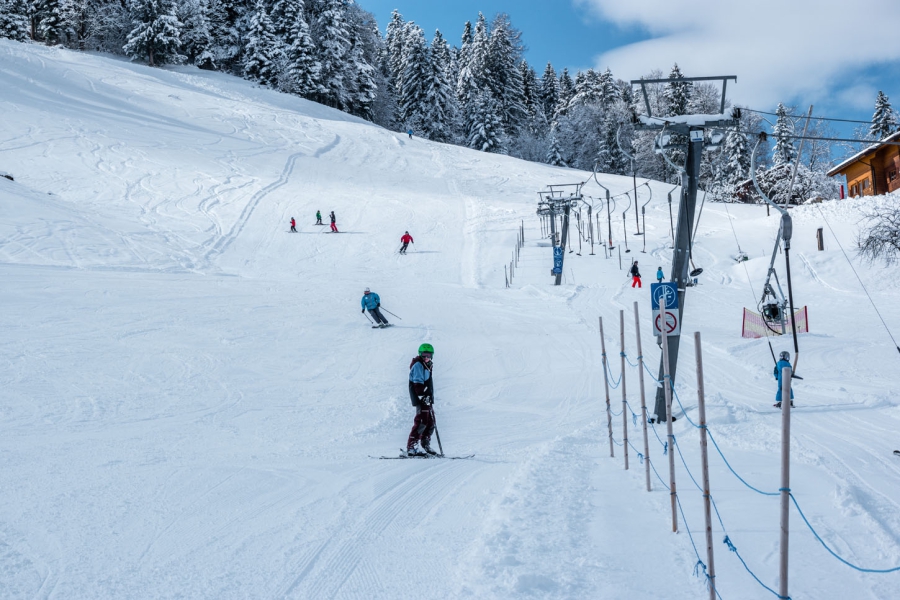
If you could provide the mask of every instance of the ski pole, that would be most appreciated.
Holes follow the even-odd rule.
[[[432,412],[435,429],[435,433],[437,441],[439,446],[440,453],[443,457],[444,452],[443,454],[442,446],[436,421],[436,416],[434,412],[433,405],[432,406]]]
[[[402,318],[395,314],[389,311],[382,306],[383,307],[380,307],[383,311],[388,313],[397,318],[402,320]]]
[[[367,315],[365,311],[362,311],[362,313],[370,323],[372,323],[372,319]]]

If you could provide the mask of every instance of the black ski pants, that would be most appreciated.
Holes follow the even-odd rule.
[[[380,311],[379,307],[374,307],[376,308],[368,309],[370,315],[372,315],[374,319],[376,324],[388,324],[387,320]]]

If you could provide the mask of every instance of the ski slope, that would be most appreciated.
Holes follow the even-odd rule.
[[[607,258],[601,246],[566,255],[564,285],[553,287],[551,250],[535,214],[537,192],[550,184],[586,181],[589,174],[418,140],[230,76],[183,67],[152,69],[115,58],[0,40],[0,169],[16,177],[0,184],[0,598],[599,598],[695,599],[708,594],[685,526],[671,534],[668,493],[656,477],[648,494],[642,465],[632,450],[625,472],[621,446],[609,457],[598,317],[603,317],[613,383],[620,379],[618,311],[625,310],[626,355],[636,362],[633,303],[639,302],[644,356],[654,373],[660,356],[649,329],[649,282],[671,260],[667,185],[652,181],[644,241],[635,234],[634,209],[618,203],[611,225],[617,253]],[[860,264],[851,251],[864,201],[837,201],[795,209],[792,261],[795,302],[809,307],[811,333],[802,336],[792,435],[792,490],[813,526],[835,551],[858,566],[884,569],[900,563],[900,431],[896,351],[837,243],[842,243],[891,330],[900,332],[898,267]],[[731,466],[753,485],[769,492],[779,488],[780,413],[772,407],[775,385],[767,341],[740,338],[742,307],[756,308],[779,221],[757,206],[704,205],[693,256],[705,273],[687,295],[677,392],[691,420],[698,418],[692,332],[702,331],[708,422]],[[752,493],[710,452],[711,489],[729,536],[763,584],[778,589],[779,500]],[[829,556],[791,509],[791,598],[896,598],[900,575],[859,573]],[[424,340],[435,345],[436,419],[447,454],[476,454],[471,461],[379,461],[369,457],[398,453],[414,417],[406,387],[409,361]],[[718,590],[726,600],[770,597],[723,543],[719,522],[714,525]],[[701,498],[679,459],[677,488],[692,535],[706,563]],[[374,331],[358,310],[365,286],[380,294],[394,328]],[[673,426],[686,462],[699,478],[698,431],[680,417]],[[511,289],[503,279],[522,221],[526,241]],[[651,432],[650,458],[666,480],[668,458]],[[313,224],[316,210],[336,212],[339,235]],[[640,260],[645,288],[634,290],[625,275],[631,259]],[[639,406],[637,369],[625,366],[629,404]],[[614,194],[631,189],[631,178],[600,176]],[[405,229],[416,241],[405,257],[396,253]],[[826,251],[816,252],[815,229],[825,226]],[[629,417],[630,440],[641,448],[640,431]],[[615,411],[621,408],[621,387],[610,390]],[[622,417],[613,418],[615,440],[622,441]],[[601,199],[603,190],[591,181],[584,192]],[[735,264],[739,244],[752,260]],[[789,340],[775,340],[775,350],[793,350]]]

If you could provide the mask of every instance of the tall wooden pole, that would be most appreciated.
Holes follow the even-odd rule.
[[[792,369],[788,366],[782,369],[781,374],[782,403],[781,401],[782,418],[781,479],[780,498],[781,502],[780,533],[780,546],[779,595],[783,598],[788,598],[789,532],[790,478],[790,441],[791,387]]]
[[[637,300],[634,305],[638,361],[641,407],[642,413],[643,436],[645,463],[645,475],[647,491],[651,491],[649,448],[647,424],[647,409],[645,399],[645,395],[643,369],[643,360],[638,307]]]
[[[624,310],[620,310],[620,343],[621,369],[620,382],[622,393],[622,408],[623,430],[623,442],[624,464],[625,471],[629,469],[628,434],[628,417],[627,402],[625,368],[626,364],[625,351]]]
[[[602,360],[604,373],[605,391],[606,406],[608,425],[609,444],[610,452],[610,457],[614,457],[614,452],[612,426],[612,420],[610,398],[609,390],[608,373],[607,357],[606,353],[602,317],[599,317],[599,321],[602,352]]]
[[[705,407],[705,396],[700,332],[694,332],[696,362],[697,366],[698,399],[702,472],[702,478],[705,518],[707,551],[707,558],[709,581],[709,600],[716,600],[715,572],[711,513],[711,500],[709,480],[707,431]]]
[[[672,396],[671,381],[669,371],[669,358],[667,337],[666,314],[665,302],[660,302],[660,324],[663,370],[663,383],[667,423],[667,441],[669,464],[671,509],[672,513],[672,529],[676,534],[678,530],[674,453],[674,437],[672,421]]]

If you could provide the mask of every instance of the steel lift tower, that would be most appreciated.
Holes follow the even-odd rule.
[[[726,81],[736,81],[736,76],[716,76],[712,77],[650,79],[632,80],[631,85],[640,85],[647,115],[634,115],[635,129],[658,131],[656,151],[665,157],[664,150],[678,145],[667,145],[667,133],[676,134],[688,140],[686,149],[682,143],[680,149],[687,151],[685,165],[671,165],[680,171],[681,183],[681,193],[670,277],[669,281],[677,284],[679,301],[677,310],[679,323],[683,323],[682,318],[685,305],[686,288],[692,285],[689,270],[691,249],[695,225],[695,214],[701,159],[704,147],[715,145],[707,142],[706,130],[723,130],[737,125],[739,115],[725,115]],[[653,116],[646,86],[650,84],[665,84],[721,80],[723,86],[719,114],[688,115],[669,117]],[[668,348],[669,365],[668,372],[674,385],[680,339],[680,335],[670,335],[665,337]],[[666,421],[666,402],[663,388],[659,387],[656,394],[655,413],[657,421]],[[664,375],[663,362],[661,357],[658,380],[662,382]]]

